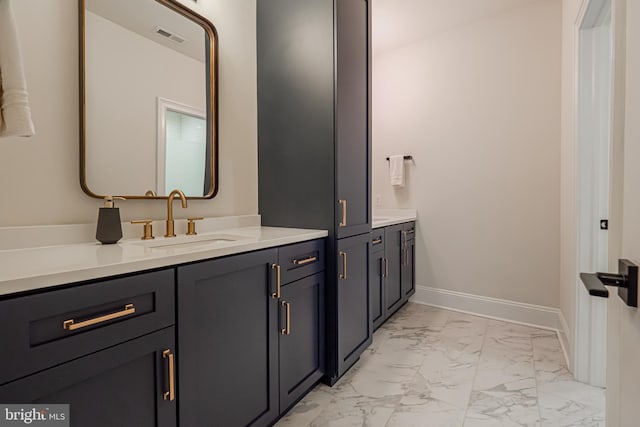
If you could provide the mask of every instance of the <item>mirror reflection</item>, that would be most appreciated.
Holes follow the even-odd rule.
[[[203,24],[207,22],[172,0],[81,0],[84,21],[84,82],[84,140],[81,144],[84,168],[81,174],[83,189],[92,196],[117,195],[132,198],[150,196],[164,197],[176,187],[190,197],[212,197],[216,191],[215,168],[216,137],[215,96],[214,29]]]

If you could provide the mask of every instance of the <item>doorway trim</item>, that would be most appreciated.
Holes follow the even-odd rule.
[[[583,0],[576,24],[576,112],[576,231],[577,241],[575,309],[574,354],[574,374],[577,380],[601,387],[606,386],[606,365],[607,299],[590,297],[578,278],[578,272],[608,271],[608,249],[609,245],[607,232],[598,229],[599,219],[609,219],[610,161],[612,126],[613,67],[612,50],[611,0]]]

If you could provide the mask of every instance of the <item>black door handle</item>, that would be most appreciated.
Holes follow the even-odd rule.
[[[619,267],[619,274],[607,273],[580,273],[580,278],[590,295],[601,297],[608,298],[609,292],[605,286],[614,286],[618,287],[618,296],[629,306],[634,307],[638,307],[638,266],[629,260],[623,259],[619,259],[618,263]]]

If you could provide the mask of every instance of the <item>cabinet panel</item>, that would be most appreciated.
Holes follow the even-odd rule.
[[[415,293],[415,239],[407,239],[404,250],[402,273],[402,287],[403,299],[406,300]]]
[[[335,93],[334,32],[334,0],[309,1],[291,0],[261,0],[256,2],[258,113],[258,149],[259,209],[263,225],[326,229],[333,231],[335,210],[335,190],[334,119]]]
[[[368,282],[370,251],[370,233],[340,240],[337,244],[338,251],[337,258],[337,270],[338,274],[337,289],[338,341],[338,376],[342,375],[358,358],[362,352],[371,343],[371,331],[372,325],[369,308],[369,291]]]
[[[385,283],[385,317],[388,317],[399,308],[402,303],[401,276],[402,254],[402,238],[403,224],[385,227],[385,257],[387,265]]]
[[[283,412],[300,397],[321,378],[324,373],[324,273],[320,273],[283,286],[281,296],[279,349],[280,377],[280,407]]]
[[[336,222],[338,239],[370,231],[370,206],[369,169],[370,160],[369,133],[369,62],[368,45],[369,41],[368,14],[368,5],[366,0],[342,0],[337,2],[337,32],[336,117],[337,173],[337,197],[338,201]],[[346,226],[339,225],[346,218]]]
[[[10,383],[0,387],[0,403],[15,403],[70,404],[71,418],[71,426],[111,427],[115,426],[130,427],[167,427],[176,426],[176,401],[164,400],[163,393],[169,389],[168,360],[161,355],[164,350],[174,351],[174,328],[171,327],[55,367]]]
[[[251,425],[258,426],[267,425],[277,417],[279,411],[277,370],[278,358],[278,300],[270,296],[274,290],[272,264],[277,262],[277,248],[204,262],[178,268],[178,328],[180,352],[179,357],[180,424],[184,426],[214,426],[237,427]]]

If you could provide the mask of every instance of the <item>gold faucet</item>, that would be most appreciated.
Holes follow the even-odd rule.
[[[166,233],[164,237],[176,237],[174,230],[174,221],[173,217],[172,204],[175,197],[177,194],[180,198],[182,203],[182,208],[187,208],[187,200],[183,192],[179,189],[175,189],[171,191],[168,197],[167,208]]]

